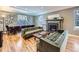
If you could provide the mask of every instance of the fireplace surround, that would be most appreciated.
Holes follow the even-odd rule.
[[[47,20],[46,21],[46,30],[50,32],[56,31],[59,30],[63,30],[63,20],[65,19],[61,18],[63,19],[59,19],[55,18],[57,19]]]

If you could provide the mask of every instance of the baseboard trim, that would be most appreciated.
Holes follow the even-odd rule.
[[[68,36],[70,36],[79,37],[78,35],[68,34]]]

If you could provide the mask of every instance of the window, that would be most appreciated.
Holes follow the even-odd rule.
[[[79,26],[79,10],[76,10],[75,13],[76,13],[75,16],[75,25],[78,26]]]
[[[33,16],[20,15],[18,15],[18,18],[17,25],[23,26],[21,25],[33,25]]]
[[[75,28],[79,28],[79,9],[77,10],[75,10]]]

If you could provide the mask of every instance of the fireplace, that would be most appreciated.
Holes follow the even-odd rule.
[[[47,31],[51,32],[59,30],[58,29],[58,23],[48,23],[48,24],[47,28],[48,26]]]
[[[64,18],[58,19],[60,18],[53,18],[55,19],[47,20],[46,21],[46,30],[50,32],[51,32],[59,30],[63,30],[63,22]]]

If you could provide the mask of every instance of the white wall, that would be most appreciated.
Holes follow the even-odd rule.
[[[69,33],[75,35],[79,35],[79,28],[78,30],[74,30],[75,26],[74,25],[74,10],[77,8],[79,8],[79,7],[75,7],[76,8],[72,8],[59,11],[46,14],[38,16],[38,19],[36,19],[37,21],[35,22],[40,23],[35,25],[40,26],[41,26],[41,22],[39,21],[41,21],[45,22],[45,18],[46,19],[48,15],[59,14],[64,17],[64,21],[63,26],[64,30],[68,30]],[[40,16],[41,16],[41,17],[40,18]]]
[[[43,27],[44,30],[46,30],[46,19],[43,15],[39,15],[41,16],[37,16],[35,19],[36,25],[37,26]]]

